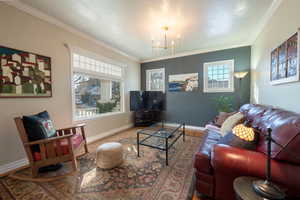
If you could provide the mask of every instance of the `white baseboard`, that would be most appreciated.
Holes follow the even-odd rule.
[[[194,130],[204,131],[205,129],[205,127],[195,126],[189,125],[185,125],[186,130],[187,129]],[[166,123],[165,125],[173,127],[175,127],[179,125],[178,123]]]
[[[22,159],[8,163],[0,166],[0,175],[14,170],[20,168],[29,164],[29,162],[27,158],[24,158]]]
[[[0,166],[0,176],[14,170],[25,166],[29,164],[29,162],[27,158],[25,158],[5,164]],[[133,124],[129,124],[118,128],[102,133],[98,134],[94,136],[87,137],[87,143],[90,143],[103,138],[110,136],[122,131],[130,128],[133,127]]]
[[[113,129],[109,131],[98,134],[94,136],[91,136],[87,137],[87,142],[88,144],[93,142],[104,138],[115,134],[119,132],[123,131],[132,127],[133,127],[133,124],[128,124],[126,125],[125,125],[121,127]]]

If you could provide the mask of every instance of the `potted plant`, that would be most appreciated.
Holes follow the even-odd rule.
[[[217,98],[216,97],[215,101],[217,109],[220,114],[224,113],[228,113],[233,111],[233,98],[234,100],[233,96],[221,96]]]

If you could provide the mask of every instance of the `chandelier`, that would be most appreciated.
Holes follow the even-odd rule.
[[[162,27],[163,33],[160,39],[157,40],[153,39],[152,40],[152,54],[166,54],[170,53],[173,55],[180,44],[180,40],[181,38],[180,34],[178,34],[174,37],[175,36],[171,37],[171,35],[168,35],[169,28],[168,26],[164,26]]]

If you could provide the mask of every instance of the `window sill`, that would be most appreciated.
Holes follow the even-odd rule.
[[[212,90],[208,89],[204,89],[203,92],[206,93],[233,93],[234,91],[234,89],[221,90],[215,89],[210,89]]]
[[[123,111],[121,112],[116,112],[108,113],[100,114],[93,116],[88,117],[84,117],[76,118],[78,117],[73,117],[73,121],[75,122],[84,121],[91,120],[95,120],[101,118],[103,118],[116,115],[120,115],[126,113]]]

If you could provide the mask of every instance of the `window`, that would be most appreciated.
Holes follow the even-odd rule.
[[[73,91],[74,107],[74,116],[75,120],[87,119],[96,117],[105,114],[122,112],[123,108],[122,104],[123,100],[123,84],[122,75],[123,77],[122,67],[107,63],[85,56],[74,53],[72,54],[73,70],[72,86]]]
[[[146,70],[146,90],[149,91],[165,91],[165,72],[164,68],[162,68],[158,69]]]
[[[234,90],[234,79],[233,75],[234,67],[234,60],[223,60],[225,61],[220,61],[214,62],[204,63],[204,92],[233,92]]]

